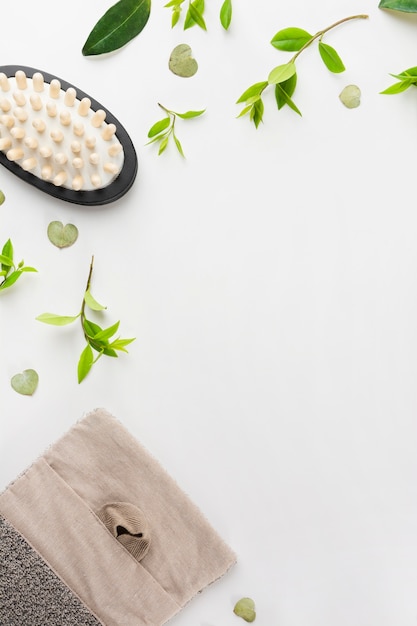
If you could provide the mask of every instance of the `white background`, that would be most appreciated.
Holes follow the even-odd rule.
[[[378,10],[377,0],[301,0],[293,2],[235,0],[232,26],[226,34],[219,21],[220,0],[206,0],[207,30],[170,28],[171,13],[161,0],[153,0],[151,16],[143,32],[124,49],[101,58],[83,58],[81,48],[92,26],[112,3],[97,1],[7,3],[2,9],[1,59],[4,64],[30,65],[75,84],[109,109],[127,129],[138,152],[139,172],[133,188],[120,201],[102,208],[78,207],[50,197],[1,168],[0,185],[7,199],[0,209],[0,243],[11,237],[17,257],[40,271],[23,276],[13,288],[1,293],[0,446],[2,488],[88,411],[101,406],[113,413],[163,464],[237,553],[238,565],[173,618],[172,626],[233,626],[242,623],[231,611],[236,600],[247,594],[256,601],[258,626],[411,626],[417,624],[417,457],[416,453],[417,367],[417,210],[416,191],[417,91],[413,88],[395,97],[378,94],[395,80],[388,75],[417,64],[417,17]],[[234,102],[249,85],[265,79],[272,68],[289,60],[290,53],[276,51],[268,42],[279,29],[295,25],[313,33],[344,17],[366,12],[370,19],[350,22],[329,33],[325,41],[337,49],[348,69],[336,76],[326,70],[314,45],[297,62],[299,80],[294,99],[304,116],[276,108],[272,89],[266,92],[264,123],[256,130],[247,118],[235,119],[241,108]],[[108,325],[120,319],[122,337],[136,336],[127,356],[102,358],[79,386],[75,368],[84,343],[78,324],[59,329],[34,320],[45,310],[72,316],[79,311],[92,253],[95,257],[92,294],[108,307],[99,320]],[[202,118],[178,122],[177,131],[187,158],[183,160],[173,147],[158,157],[156,145],[146,146],[148,128],[161,116],[157,101],[176,111],[207,108]],[[178,43],[189,43],[200,68],[193,78],[178,78],[167,69],[170,52]],[[47,240],[46,228],[53,219],[78,226],[78,242],[61,251]],[[33,397],[20,396],[10,387],[11,376],[29,367],[37,370],[41,381]],[[348,111],[337,98],[341,89],[352,82],[362,89],[361,107]]]

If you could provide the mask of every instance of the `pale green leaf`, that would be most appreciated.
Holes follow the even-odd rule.
[[[36,320],[40,321],[47,324],[58,326],[62,326],[67,325],[72,323],[80,317],[80,313],[75,316],[63,316],[51,313],[46,312],[36,317]]]
[[[409,87],[415,83],[412,79],[406,79],[408,80],[403,80],[396,83],[395,83],[379,93],[389,95],[397,94],[403,92],[409,88]]]
[[[237,103],[242,103],[255,96],[260,96],[265,88],[268,86],[268,81],[262,81],[252,85],[242,93],[242,94],[236,102]]]
[[[293,76],[296,72],[296,68],[295,63],[290,61],[290,62],[278,66],[273,69],[270,73],[268,77],[268,84],[276,84],[281,83],[287,80]]]
[[[162,132],[166,129],[167,129],[170,124],[170,117],[168,116],[158,121],[154,124],[153,124],[148,132],[148,137],[150,138],[154,137]]]
[[[90,308],[90,309],[95,311],[99,311],[103,310],[107,308],[106,306],[99,303],[92,295],[90,289],[89,289],[85,292],[84,297],[85,304]]]
[[[183,119],[189,119],[197,117],[202,115],[205,111],[205,109],[203,110],[191,110],[184,113],[175,113],[177,116]]]

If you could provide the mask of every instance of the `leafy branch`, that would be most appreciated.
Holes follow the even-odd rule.
[[[181,143],[178,138],[175,131],[175,125],[177,117],[184,119],[189,119],[197,117],[203,114],[206,110],[191,110],[184,113],[179,113],[168,109],[158,102],[158,106],[165,112],[166,116],[152,125],[148,132],[148,137],[150,140],[146,145],[157,142],[159,142],[159,146],[158,155],[162,154],[167,148],[171,136],[180,155],[185,157]]]
[[[91,280],[93,271],[94,255],[91,262],[86,287],[84,294],[80,311],[74,316],[63,316],[50,313],[44,313],[36,317],[37,320],[47,324],[58,326],[63,326],[72,323],[80,318],[84,338],[87,343],[81,354],[78,363],[78,383],[82,382],[98,359],[104,355],[112,357],[118,357],[117,351],[123,352],[127,353],[126,346],[135,340],[135,338],[124,339],[120,338],[113,338],[117,332],[119,327],[120,321],[104,329],[86,317],[86,306],[93,311],[102,311],[107,308],[96,301],[91,292]],[[95,357],[93,350],[98,354]]]
[[[188,0],[188,5],[183,26],[184,30],[188,29],[195,25],[199,26],[202,30],[206,31],[207,29],[206,23],[204,18],[205,0]],[[219,16],[221,24],[226,31],[229,28],[232,17],[232,0],[223,0],[220,11]],[[171,24],[172,29],[179,22],[184,4],[187,0],[170,0],[164,7],[172,9]]]
[[[399,74],[389,74],[393,77],[399,81],[393,84],[381,92],[379,93],[389,95],[401,93],[407,89],[412,85],[417,86],[417,67],[413,67],[403,71]]]
[[[19,262],[16,267],[14,260],[14,253],[13,244],[9,238],[2,248],[0,256],[0,290],[3,290],[12,286],[20,277],[24,272],[38,272],[35,268],[29,266],[25,266],[23,260]]]
[[[367,15],[361,14],[344,18],[319,31],[313,35],[303,29],[292,27],[281,30],[275,34],[270,43],[278,50],[296,52],[287,63],[276,66],[271,70],[267,80],[257,82],[244,91],[237,101],[237,105],[244,102],[245,106],[237,117],[241,117],[248,114],[250,119],[257,128],[263,119],[264,107],[262,95],[268,86],[274,86],[276,103],[279,110],[286,105],[299,115],[302,114],[292,99],[297,83],[296,61],[301,53],[318,40],[318,51],[323,62],[329,71],[333,73],[342,73],[345,69],[344,64],[336,50],[331,46],[323,42],[323,38],[326,33],[344,23],[356,19],[367,19]]]

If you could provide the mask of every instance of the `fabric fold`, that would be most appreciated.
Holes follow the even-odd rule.
[[[226,573],[236,560],[235,554],[214,529],[198,508],[150,453],[113,416],[103,409],[97,409],[78,422],[0,495],[0,512],[40,555],[75,596],[106,626],[162,626],[198,593]],[[78,621],[73,626],[81,626],[84,622]]]

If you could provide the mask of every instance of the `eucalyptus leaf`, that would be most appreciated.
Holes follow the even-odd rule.
[[[347,85],[342,91],[339,95],[339,98],[344,105],[349,109],[356,108],[360,105],[361,92],[358,86],[354,85]]]
[[[14,390],[18,393],[23,395],[27,395],[32,396],[36,389],[38,385],[39,379],[38,373],[33,369],[27,369],[22,372],[14,375],[11,379],[11,385]]]
[[[151,7],[151,0],[120,0],[103,15],[95,25],[89,35],[82,49],[82,54],[85,56],[98,55],[111,52],[121,48],[134,38],[142,31],[149,19]]]
[[[67,325],[72,323],[80,317],[80,313],[75,316],[63,316],[51,313],[46,312],[36,317],[36,320],[40,321],[47,324],[58,326],[62,326]]]
[[[233,610],[235,614],[243,619],[248,622],[252,622],[256,619],[255,603],[251,598],[245,597],[239,600],[235,605]]]
[[[336,51],[333,47],[320,41],[318,45],[320,55],[324,63],[329,70],[333,73],[340,73],[345,71],[345,67],[340,57]]]
[[[275,34],[270,43],[277,49],[285,51],[298,51],[312,39],[312,35],[306,31],[300,28],[290,27],[279,31]]]
[[[390,9],[403,12],[416,13],[417,11],[417,0],[381,0],[378,6],[383,9]]]
[[[64,226],[62,222],[58,221],[53,221],[49,223],[47,230],[47,235],[52,244],[59,248],[63,248],[68,247],[74,244],[78,237],[78,230],[76,226],[72,224],[67,224]]]
[[[231,23],[232,17],[232,1],[230,0],[224,0],[220,10],[220,21],[222,25],[225,30],[229,30],[228,29]]]
[[[93,353],[90,345],[88,343],[81,354],[78,364],[77,372],[78,376],[78,383],[81,383],[87,375],[91,369],[94,361]]]
[[[191,47],[187,44],[179,44],[171,52],[169,60],[169,69],[175,74],[181,77],[191,77],[196,74],[198,67],[198,63],[193,57]]]

